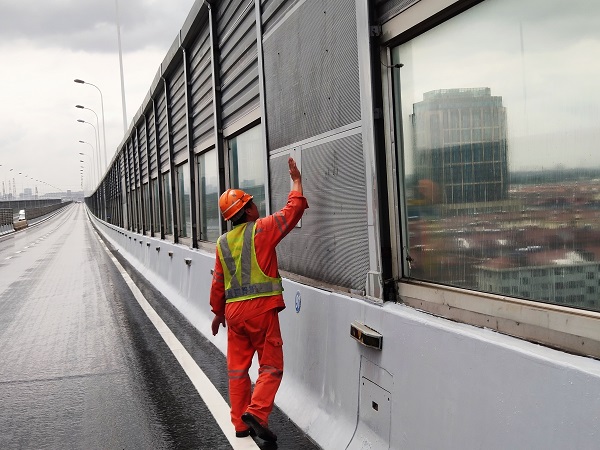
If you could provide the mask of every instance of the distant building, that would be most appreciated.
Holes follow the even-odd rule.
[[[440,191],[439,203],[447,205],[482,202],[493,202],[508,199],[508,173],[506,111],[502,104],[502,96],[492,96],[490,88],[462,88],[430,91],[423,94],[423,101],[414,104],[411,118],[413,130],[413,146],[416,176],[418,180],[429,180],[434,183]]]
[[[588,308],[596,310],[600,310],[600,262],[591,260],[590,255],[585,252],[565,250],[537,251],[533,248],[516,259],[507,257],[492,259],[477,268],[477,288],[484,291],[498,293],[506,295],[570,306]]]

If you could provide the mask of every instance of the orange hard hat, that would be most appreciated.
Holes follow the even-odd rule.
[[[219,197],[219,208],[225,220],[229,220],[237,214],[253,197],[240,189],[228,189]]]

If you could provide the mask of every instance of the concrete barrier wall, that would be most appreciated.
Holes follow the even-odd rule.
[[[276,402],[288,416],[325,449],[550,449],[597,449],[600,436],[600,361],[564,353],[487,330],[438,318],[399,304],[376,305],[360,299],[284,279],[286,309],[280,315],[285,355],[285,374]],[[127,232],[92,218],[101,233],[210,340],[222,351],[226,352],[226,334],[210,335],[212,316],[208,302],[214,254]],[[383,334],[383,347],[381,351],[362,346],[350,336],[350,324],[356,319]],[[251,376],[256,379],[255,364]]]
[[[34,200],[20,200],[0,201],[0,208],[10,208],[15,214],[22,209],[35,208],[57,204],[61,204],[62,200],[60,199],[38,199]]]
[[[25,216],[26,220],[29,220],[40,217],[72,204],[72,201],[66,201],[68,202],[57,203],[44,206],[40,207],[36,207],[25,209]]]

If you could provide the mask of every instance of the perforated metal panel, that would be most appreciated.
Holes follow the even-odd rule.
[[[360,120],[360,97],[355,0],[339,0],[334,2],[320,3],[318,8],[313,2],[306,2],[291,14],[263,39],[268,138],[271,151]]]
[[[361,134],[357,134],[302,150],[302,169],[304,184],[304,193],[310,205],[302,220],[302,226],[292,231],[291,235],[282,241],[277,248],[280,267],[285,270],[340,286],[360,290],[364,290],[368,263],[367,218],[364,163]],[[285,204],[290,187],[287,165],[287,155],[271,158],[271,181],[273,211],[277,211]]]
[[[169,98],[169,121],[172,135],[173,157],[176,165],[188,159],[187,130],[187,119],[184,72],[183,67],[183,62],[176,67],[176,69],[166,78],[167,82]]]
[[[219,6],[217,26],[220,57],[220,62],[222,121],[223,129],[227,127],[251,111],[259,107],[258,62],[254,5],[254,0],[236,0],[228,2],[221,2]]]
[[[200,32],[198,37],[192,44],[190,50],[190,79],[192,123],[192,139],[194,148],[208,141],[212,141],[214,146],[214,124],[213,105],[212,82],[212,64],[210,40],[210,34],[208,22]]]

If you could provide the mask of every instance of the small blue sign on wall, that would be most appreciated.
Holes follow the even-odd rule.
[[[301,296],[300,291],[297,291],[295,295],[295,309],[297,313],[299,313],[301,308]]]

